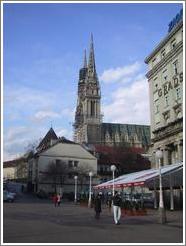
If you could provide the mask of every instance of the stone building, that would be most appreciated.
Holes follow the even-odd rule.
[[[183,32],[182,9],[180,12],[169,25],[169,31],[165,37],[155,48],[149,56],[145,59],[145,63],[147,63],[149,71],[146,75],[148,79],[150,96],[151,127],[151,145],[153,154],[160,147],[163,151],[163,165],[172,164],[178,161],[183,161]],[[155,166],[155,157],[152,163]]]
[[[126,124],[114,123],[103,123],[103,116],[101,113],[101,90],[96,70],[95,60],[93,38],[91,34],[90,50],[88,63],[87,65],[86,52],[84,58],[83,68],[80,69],[79,74],[78,91],[78,95],[76,111],[75,115],[74,132],[74,141],[80,143],[86,143],[91,145],[128,146],[135,147],[139,147],[147,149],[150,143],[150,126],[144,125]]]

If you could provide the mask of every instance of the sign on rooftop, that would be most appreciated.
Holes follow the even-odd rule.
[[[168,32],[170,32],[183,18],[183,9],[181,9],[179,13],[175,16],[169,24],[168,26],[169,26]]]

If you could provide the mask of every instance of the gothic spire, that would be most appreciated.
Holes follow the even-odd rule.
[[[91,32],[90,50],[89,56],[89,60],[88,69],[94,73],[96,71],[95,67],[95,63],[94,50],[93,39],[93,35]]]
[[[86,48],[84,51],[84,59],[83,68],[87,68],[87,63],[86,52]]]

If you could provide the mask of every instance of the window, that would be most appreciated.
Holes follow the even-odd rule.
[[[56,167],[60,165],[61,164],[61,160],[57,159],[56,160]]]
[[[154,89],[154,91],[157,91],[158,87],[158,85],[157,81],[158,83],[157,78],[159,77],[155,77],[153,81]]]
[[[106,141],[109,141],[110,139],[110,137],[108,133],[106,135]]]
[[[174,73],[176,76],[178,73],[178,60],[177,60],[173,63],[173,67]]]
[[[159,105],[155,105],[155,112],[156,114],[159,113]]]
[[[176,98],[177,100],[181,99],[181,90],[179,86],[177,89],[176,87]]]
[[[165,107],[168,107],[169,105],[169,97],[167,96],[165,96]]]
[[[171,42],[171,47],[174,48],[175,48],[176,44],[176,39],[173,39]]]
[[[163,112],[164,123],[166,124],[170,122],[170,110],[166,110],[168,111]]]
[[[157,126],[160,122],[160,114],[156,114],[155,117],[155,123]]]
[[[164,58],[166,54],[165,50],[164,48],[161,52],[161,57]]]
[[[78,167],[78,163],[80,163],[78,161],[74,161],[74,167]]]
[[[73,167],[73,161],[69,160],[68,163],[69,168]]]
[[[152,61],[152,65],[155,65],[156,63],[156,59],[155,57]]]
[[[162,73],[162,76],[166,82],[168,76],[167,75],[167,69],[164,69]]]
[[[95,102],[93,101],[91,101],[91,116],[94,116],[95,114]]]

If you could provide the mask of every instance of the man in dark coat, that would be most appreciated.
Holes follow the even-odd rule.
[[[119,192],[115,191],[115,194],[113,198],[113,205],[114,221],[116,225],[119,225],[120,224],[121,210],[122,201],[121,196]]]
[[[100,214],[102,210],[101,209],[101,196],[102,195],[98,194],[95,199],[94,203],[94,207],[96,214],[95,213],[95,218],[98,219],[100,218]]]

